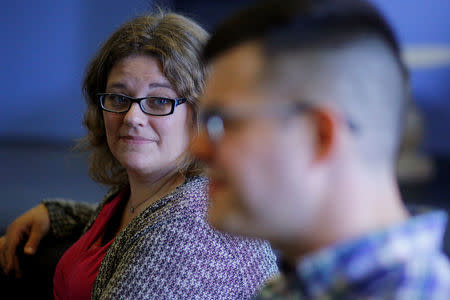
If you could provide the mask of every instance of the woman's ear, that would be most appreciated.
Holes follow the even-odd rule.
[[[319,107],[314,109],[312,113],[314,122],[316,126],[316,149],[315,158],[318,162],[328,158],[333,151],[336,141],[337,125],[337,120],[336,116],[333,111],[328,109]]]

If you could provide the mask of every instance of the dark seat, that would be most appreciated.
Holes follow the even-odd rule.
[[[57,240],[50,235],[42,240],[38,250],[34,256],[23,255],[23,251],[19,256],[19,260],[21,263],[22,276],[21,280],[11,276],[6,276],[0,269],[0,285],[2,293],[2,299],[53,299],[53,276],[57,263],[63,254],[75,241],[73,240]]]

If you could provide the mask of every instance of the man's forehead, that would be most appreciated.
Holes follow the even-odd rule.
[[[203,99],[206,104],[214,104],[210,102],[231,101],[236,98],[240,98],[256,93],[260,86],[259,84],[264,62],[261,50],[259,43],[255,41],[250,41],[237,46],[225,52],[212,61],[210,66],[211,70],[206,83],[206,88]]]

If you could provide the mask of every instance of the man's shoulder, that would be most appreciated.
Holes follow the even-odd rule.
[[[450,264],[448,258],[442,253],[437,253],[432,256],[422,256],[418,255],[417,258],[408,262],[403,282],[396,292],[399,296],[398,299],[410,299],[414,298],[419,299],[428,299],[432,300],[437,299],[450,299]]]

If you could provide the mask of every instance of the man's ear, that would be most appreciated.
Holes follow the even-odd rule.
[[[336,143],[337,123],[336,115],[332,112],[334,111],[324,108],[318,108],[313,110],[313,120],[316,126],[316,149],[315,160],[320,161],[326,159],[332,153]]]

